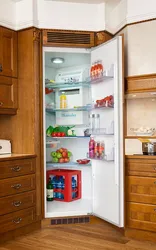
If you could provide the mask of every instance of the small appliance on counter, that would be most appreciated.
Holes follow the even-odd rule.
[[[142,142],[142,149],[143,155],[156,155],[156,142]]]
[[[6,140],[0,139],[0,155],[7,154],[11,154],[11,144],[10,140]]]

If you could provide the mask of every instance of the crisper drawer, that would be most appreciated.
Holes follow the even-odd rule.
[[[25,176],[12,178],[1,180],[0,181],[0,197],[21,193],[25,191],[27,191],[35,189],[35,175],[29,175]]]
[[[136,202],[147,203],[152,204],[156,204],[156,178],[146,177],[127,176],[126,179],[126,199],[127,201]]]
[[[9,231],[14,230],[16,229],[32,223],[36,220],[36,217],[35,208],[28,208],[23,210],[5,215],[0,216],[0,233],[3,233]]]
[[[143,230],[154,231],[156,231],[156,205],[148,205],[136,203],[127,202],[127,219],[126,221],[127,227]]]
[[[29,191],[31,192],[26,192],[21,194],[0,198],[0,215],[1,215],[17,211],[34,206],[35,206],[35,202],[36,198],[35,195],[35,191]]]
[[[151,176],[155,177],[154,176],[156,177],[156,160],[146,160],[142,159],[144,160],[136,159],[127,159],[126,162],[126,174],[129,175],[142,176],[146,176],[153,177]]]
[[[16,160],[0,162],[0,179],[11,177],[35,173],[35,158],[29,158],[31,159]]]

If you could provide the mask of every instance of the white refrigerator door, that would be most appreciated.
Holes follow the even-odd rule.
[[[92,50],[91,55],[91,59],[92,63],[100,59],[102,59],[104,67],[104,71],[110,69],[113,64],[114,77],[111,79],[105,79],[99,83],[92,83],[92,95],[93,101],[101,98],[101,99],[109,95],[114,95],[114,109],[102,109],[93,111],[100,113],[100,128],[108,128],[112,121],[114,122],[114,135],[102,135],[96,140],[103,140],[105,144],[105,155],[107,155],[109,160],[111,159],[113,152],[114,156],[114,160],[112,161],[104,161],[92,160],[93,176],[93,214],[119,227],[124,227],[124,209],[123,178],[123,152],[124,154],[123,145],[123,90],[123,41],[121,35],[104,44]]]

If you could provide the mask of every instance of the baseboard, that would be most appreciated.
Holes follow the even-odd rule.
[[[156,242],[156,233],[154,232],[146,231],[135,229],[126,228],[125,231],[125,236],[129,238],[138,240],[147,241],[151,241]]]
[[[12,240],[20,236],[31,233],[32,232],[40,229],[41,227],[41,221],[36,221],[38,222],[33,223],[21,228],[19,228],[15,230],[11,231],[1,234],[0,235],[0,243],[3,243],[9,240]]]

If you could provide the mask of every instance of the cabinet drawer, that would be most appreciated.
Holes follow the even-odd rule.
[[[0,179],[11,177],[35,173],[35,158],[30,159],[18,160],[8,161],[0,162]]]
[[[16,212],[5,215],[0,216],[0,233],[3,233],[11,230],[15,230],[16,229],[24,226],[30,224],[35,221],[36,217],[35,210],[35,208],[30,208],[26,209]]]
[[[35,175],[26,175],[28,176],[21,177],[17,177],[8,179],[0,180],[0,197],[6,196],[9,195],[17,194],[22,192],[31,190],[35,189]]]
[[[0,112],[4,110],[2,109],[17,109],[17,79],[11,78],[0,76]]]
[[[156,178],[156,160],[145,160],[136,159],[132,160],[127,160],[126,163],[126,173],[127,175],[144,176],[149,176],[153,177],[155,176]]]
[[[127,177],[126,178],[126,192],[127,192],[126,196],[126,200],[128,201],[139,202],[143,203],[156,204],[156,178],[143,177],[129,176]]]
[[[135,203],[127,203],[127,227],[139,229],[141,230],[156,231],[156,205],[150,205]]]
[[[35,205],[35,199],[36,199],[35,195],[35,191],[30,191],[32,192],[27,192],[20,194],[11,196],[3,197],[5,198],[0,198],[0,215],[1,215],[13,212],[27,208],[31,207]]]
[[[130,176],[126,177],[126,193],[127,191],[126,198],[127,201],[136,202],[147,203],[152,204],[156,204],[156,178]]]

